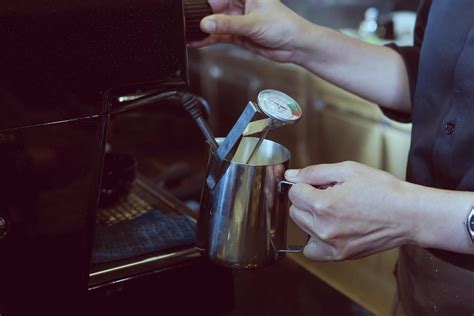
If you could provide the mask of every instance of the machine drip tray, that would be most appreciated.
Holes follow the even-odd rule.
[[[145,177],[138,176],[133,185],[129,194],[123,197],[116,203],[105,208],[99,209],[97,216],[96,238],[103,230],[111,229],[119,232],[118,236],[129,233],[120,231],[130,226],[126,225],[135,221],[142,221],[138,224],[143,225],[143,220],[147,218],[165,218],[169,220],[181,220],[194,225],[196,221],[194,212],[188,208],[185,204],[172,195],[161,188],[150,184]],[[91,264],[89,283],[89,290],[94,290],[113,283],[117,283],[165,270],[201,258],[194,244],[189,238],[183,245],[175,242],[169,248],[161,247],[159,251],[140,253],[135,249],[131,257]],[[158,217],[153,217],[151,212],[156,212],[160,211]],[[115,243],[112,238],[111,246]]]
[[[97,224],[106,225],[111,225],[133,219],[154,209],[160,209],[160,211],[171,216],[186,215],[196,222],[194,212],[187,207],[184,203],[165,190],[156,185],[150,184],[146,178],[139,176],[134,182],[131,193],[121,199],[115,204],[98,210],[97,217]]]

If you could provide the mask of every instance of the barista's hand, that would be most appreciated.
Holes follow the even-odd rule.
[[[195,48],[220,42],[235,43],[271,59],[282,62],[293,62],[293,56],[304,38],[304,33],[311,27],[310,23],[299,16],[277,0],[209,0],[212,9],[215,14],[204,18],[201,22],[201,30],[212,35],[206,39],[192,44]]]
[[[305,256],[311,259],[321,261],[329,261],[359,258],[412,241],[417,221],[407,212],[406,197],[416,194],[411,184],[404,182],[385,172],[354,162],[341,163],[311,166],[300,170],[288,170],[285,175],[287,179],[296,183],[289,192],[289,196],[292,203],[290,214],[294,221],[311,236],[310,240],[304,251]]]

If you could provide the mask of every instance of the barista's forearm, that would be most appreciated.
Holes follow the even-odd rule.
[[[293,57],[293,61],[328,81],[342,88],[380,105],[389,108],[405,112],[410,112],[411,104],[407,70],[401,56],[390,48],[369,44],[349,37],[334,30],[308,23],[300,41]]]
[[[413,234],[413,242],[423,247],[441,249],[462,253],[474,254],[474,246],[467,232],[464,222],[470,210],[474,205],[474,192],[465,192],[442,190],[415,185],[411,189],[410,197],[401,203],[407,203],[406,207],[412,209],[414,214],[413,221],[415,223]]]

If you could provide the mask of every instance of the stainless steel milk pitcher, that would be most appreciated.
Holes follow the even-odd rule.
[[[256,152],[252,153],[259,139],[251,137],[243,137],[231,160],[226,160],[223,167],[217,183],[212,189],[204,184],[201,200],[201,206],[197,229],[197,245],[206,256],[213,262],[229,267],[242,269],[260,267],[273,263],[284,257],[286,252],[300,252],[303,248],[291,249],[287,246],[288,194],[288,187],[287,182],[283,181],[285,170],[289,167],[290,153],[288,149],[278,143],[265,139],[261,143]],[[212,160],[216,158],[216,153],[211,147],[208,167],[212,164]],[[249,155],[253,155],[251,163],[247,163]],[[217,140],[220,144],[223,139]]]

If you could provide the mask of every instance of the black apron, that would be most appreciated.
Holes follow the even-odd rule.
[[[412,112],[413,129],[407,175],[408,181],[431,187],[453,190],[474,191],[474,0],[433,0],[424,35]],[[425,249],[412,245],[401,247],[397,268],[397,281],[400,300],[407,315],[474,315],[474,256],[458,254],[439,250]],[[469,210],[458,210],[467,214]],[[460,229],[464,229],[461,222]]]

